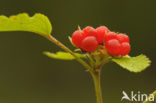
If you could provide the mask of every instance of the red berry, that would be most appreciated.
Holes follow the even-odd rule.
[[[81,46],[84,51],[89,52],[95,51],[98,45],[98,43],[95,37],[93,36],[89,36],[87,37],[82,41],[82,45]]]
[[[97,35],[96,29],[95,29],[92,27],[88,26],[84,28],[83,31],[86,36],[92,36],[96,37]]]
[[[125,34],[118,34],[117,36],[117,40],[121,43],[125,42],[129,43],[129,37]]]
[[[97,34],[97,40],[99,44],[102,44],[104,41],[104,37],[109,31],[109,29],[108,28],[104,26],[99,26],[101,27],[96,28]]]
[[[125,42],[121,44],[120,55],[124,56],[128,54],[130,52],[131,48],[129,43]]]
[[[115,55],[119,55],[121,45],[120,44],[118,40],[114,39],[107,41],[105,45],[106,49],[109,54]]]
[[[72,42],[73,42],[75,46],[80,47],[81,47],[81,43],[82,41],[85,37],[83,33],[79,30],[75,31],[72,35]]]
[[[115,32],[109,32],[109,33],[105,35],[104,40],[106,43],[108,40],[115,39],[116,39],[117,35]]]

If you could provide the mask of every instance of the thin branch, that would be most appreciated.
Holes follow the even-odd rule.
[[[95,65],[95,63],[93,59],[90,54],[88,54],[86,55],[89,60],[89,61],[91,65],[93,69]]]
[[[83,60],[79,57],[75,55],[72,51],[59,41],[52,36],[50,35],[44,37],[48,38],[47,39],[54,43],[61,48],[67,52],[68,52],[75,57],[75,59],[83,65],[86,69],[90,71],[92,68]]]

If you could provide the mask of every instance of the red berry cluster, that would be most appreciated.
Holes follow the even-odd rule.
[[[129,37],[125,34],[121,34],[123,33],[118,34],[114,32],[111,32],[107,27],[103,26],[101,26],[95,29],[92,27],[88,26],[82,30],[78,30],[73,33],[72,36],[72,41],[76,47],[80,48],[85,51],[87,52],[91,52],[96,50],[99,44],[100,45],[105,45],[105,47],[108,53],[112,55],[119,55],[123,56],[127,55],[130,51],[131,48],[129,42]]]

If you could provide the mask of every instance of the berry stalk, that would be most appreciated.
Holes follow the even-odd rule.
[[[61,48],[67,52],[68,52],[75,57],[75,59],[79,62],[89,71],[91,70],[91,67],[84,61],[79,57],[75,55],[72,51],[59,41],[52,36],[50,35],[44,37],[48,38],[47,39],[54,43]]]

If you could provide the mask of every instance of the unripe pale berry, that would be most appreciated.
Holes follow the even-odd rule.
[[[109,54],[114,55],[119,55],[121,45],[120,45],[119,41],[115,39],[110,39],[112,40],[108,40],[105,44],[106,49]]]
[[[119,33],[121,34],[118,34],[116,38],[117,38],[117,40],[121,43],[125,42],[129,43],[129,37],[125,34]]]
[[[92,27],[88,26],[84,28],[83,31],[86,36],[92,36],[96,37],[97,35],[96,29],[95,29]]]
[[[109,31],[109,29],[108,28],[104,26],[99,26],[101,27],[96,28],[97,34],[97,40],[99,44],[102,44],[104,42],[104,38],[105,36]]]
[[[82,43],[81,47],[84,51],[89,52],[95,51],[98,45],[98,43],[95,37],[93,36],[89,36],[85,38],[82,42]]]
[[[83,35],[82,31],[79,30],[75,31],[72,35],[72,41],[76,47],[81,47],[82,40],[85,38],[84,33]]]
[[[110,32],[106,34],[104,38],[104,41],[107,42],[107,41],[112,39],[116,39],[117,35],[115,32]]]
[[[126,42],[125,42],[121,44],[120,55],[123,56],[127,55],[130,51],[131,49],[130,44]]]

